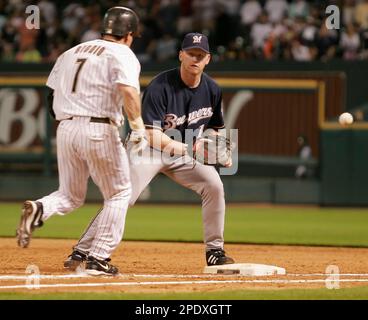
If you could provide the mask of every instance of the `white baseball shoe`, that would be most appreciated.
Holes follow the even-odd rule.
[[[43,206],[41,202],[27,200],[24,203],[22,209],[22,214],[19,225],[16,231],[17,242],[20,247],[25,248],[29,245],[31,238],[32,233],[35,228],[40,228],[43,224],[41,219],[43,214]]]

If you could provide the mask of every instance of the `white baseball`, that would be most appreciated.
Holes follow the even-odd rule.
[[[353,123],[353,118],[352,114],[351,114],[347,112],[343,113],[339,116],[339,123],[342,125],[349,125]]]

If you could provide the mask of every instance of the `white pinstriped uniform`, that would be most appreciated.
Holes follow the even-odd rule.
[[[119,125],[123,119],[122,110],[122,99],[118,92],[114,89],[114,83],[121,83],[134,87],[140,92],[139,78],[140,68],[139,62],[134,54],[128,46],[104,40],[99,39],[80,44],[70,49],[60,56],[49,76],[47,83],[48,86],[55,90],[54,99],[54,109],[57,121],[73,116],[108,117]],[[73,93],[73,86],[75,82],[76,75],[78,75],[78,79]]]
[[[99,188],[104,198],[104,205],[93,221],[81,240],[77,245],[77,249],[99,259],[104,259],[108,258],[121,241],[131,190],[129,163],[118,132],[118,126],[123,123],[122,104],[122,99],[115,87],[117,83],[125,84],[133,87],[140,91],[139,81],[140,65],[135,55],[128,46],[104,40],[95,40],[77,45],[60,56],[54,66],[46,84],[54,90],[54,99],[53,108],[56,115],[56,119],[60,121],[57,131],[57,152],[59,176],[59,190],[38,200],[44,205],[43,221],[55,214],[64,215],[81,206],[84,202],[87,189],[87,181],[90,176]],[[91,117],[110,118],[112,124],[91,122]]]

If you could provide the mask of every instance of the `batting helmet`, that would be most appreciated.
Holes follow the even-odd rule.
[[[124,7],[113,7],[108,9],[104,17],[103,21],[102,34],[112,35],[115,36],[122,37],[126,36],[129,32],[137,33],[138,29],[139,19],[136,13],[132,10],[128,8]]]

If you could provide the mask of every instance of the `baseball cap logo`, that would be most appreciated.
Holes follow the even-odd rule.
[[[194,37],[193,35],[193,44],[196,43],[201,43],[202,36],[195,35]]]
[[[209,48],[208,40],[206,36],[202,34],[198,33],[189,33],[185,35],[185,36],[182,43],[182,50],[184,50],[196,48],[200,49],[206,52],[206,53],[210,53]]]

